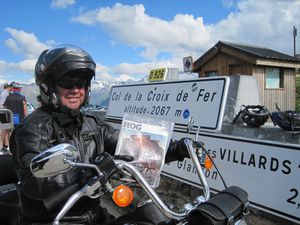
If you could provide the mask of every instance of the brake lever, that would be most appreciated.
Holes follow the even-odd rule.
[[[84,196],[87,196],[94,199],[100,197],[104,193],[100,191],[100,192],[96,194],[94,193],[98,190],[100,190],[101,185],[101,183],[99,179],[93,179],[87,183],[82,189],[74,193],[68,200],[58,214],[55,219],[53,223],[55,225],[59,225],[59,222],[64,216],[74,205],[78,200]]]

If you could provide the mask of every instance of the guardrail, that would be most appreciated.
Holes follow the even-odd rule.
[[[14,115],[12,111],[8,109],[4,108],[3,108],[1,109],[0,110],[0,114],[7,114],[7,112],[9,116],[8,121],[10,122],[5,123],[1,123],[0,121],[0,130],[7,129],[13,129],[14,127],[14,123],[13,121]]]

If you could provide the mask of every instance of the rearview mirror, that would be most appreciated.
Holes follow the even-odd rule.
[[[33,158],[30,164],[30,167],[31,171],[35,177],[39,178],[43,178],[53,176],[69,171],[72,167],[66,160],[73,162],[77,162],[79,158],[79,151],[72,145],[64,143],[65,144],[60,144],[50,148],[41,153]]]

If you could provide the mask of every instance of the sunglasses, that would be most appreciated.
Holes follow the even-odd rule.
[[[72,88],[76,87],[80,89],[86,87],[87,81],[86,79],[78,79],[74,80],[70,79],[59,79],[61,80],[57,80],[56,83],[59,87],[66,89],[74,89]]]

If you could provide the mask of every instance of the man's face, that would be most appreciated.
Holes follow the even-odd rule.
[[[77,77],[65,76],[67,77],[62,77],[60,80],[56,81],[56,87],[57,93],[59,96],[63,105],[70,109],[78,109],[82,104],[84,100],[86,92],[85,88],[87,81],[81,77]]]

